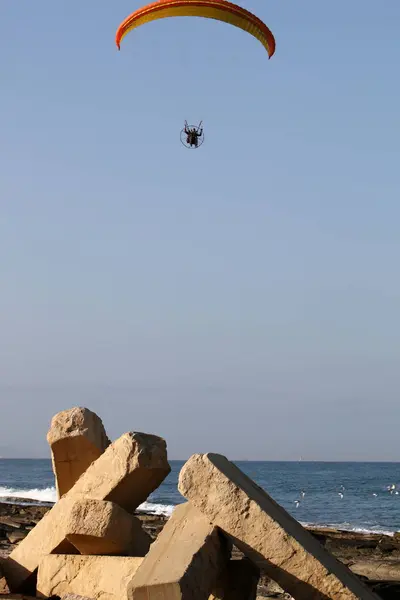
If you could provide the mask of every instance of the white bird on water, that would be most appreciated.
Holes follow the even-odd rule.
[[[338,494],[341,499],[343,499],[344,495],[342,492],[339,492]]]
[[[305,492],[303,491],[301,491],[301,497],[304,498],[305,494]]]
[[[376,493],[371,494],[375,497],[377,497],[378,494]]]
[[[300,501],[297,500],[293,503],[295,503],[296,508],[298,508],[300,504]]]

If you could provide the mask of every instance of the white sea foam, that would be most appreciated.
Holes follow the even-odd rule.
[[[30,489],[28,490],[16,489],[9,487],[0,487],[0,498],[7,499],[16,503],[23,502],[29,504],[34,504],[35,502],[46,503],[55,503],[57,499],[57,495],[55,487],[51,487],[43,489]],[[175,506],[146,502],[145,502],[136,509],[140,512],[144,512],[149,514],[158,515],[170,516]]]
[[[137,512],[142,512],[155,515],[159,515],[170,516],[175,507],[172,505],[167,505],[145,502],[137,508]]]
[[[5,499],[16,504],[21,504],[54,503],[57,499],[57,495],[55,487],[50,487],[42,489],[17,489],[9,487],[0,487],[0,500]],[[376,528],[366,528],[354,526],[349,523],[336,523],[320,525],[302,522],[302,525],[310,527],[318,527],[322,529],[326,528],[368,534],[375,533],[383,535],[394,536],[394,531]],[[138,507],[137,511],[149,514],[169,517],[172,513],[174,506],[159,503],[145,502]]]
[[[0,498],[20,499],[34,501],[50,503],[56,502],[57,497],[56,493],[56,489],[54,487],[50,487],[43,489],[28,489],[30,490],[17,489],[9,487],[0,487]]]
[[[388,530],[376,528],[369,528],[371,529],[356,526],[352,526],[352,525],[348,523],[337,524],[326,524],[322,525],[313,523],[301,522],[304,527],[311,527],[321,529],[334,529],[342,531],[358,533],[363,534],[376,534],[380,535],[393,536],[397,532]]]

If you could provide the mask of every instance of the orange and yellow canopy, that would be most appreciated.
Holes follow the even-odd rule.
[[[122,39],[128,32],[148,22],[163,18],[181,16],[192,16],[216,19],[235,26],[249,33],[261,42],[266,49],[270,59],[275,51],[275,39],[268,27],[257,17],[245,9],[226,0],[158,0],[135,11],[124,20],[119,27],[116,34],[116,43],[119,50]]]

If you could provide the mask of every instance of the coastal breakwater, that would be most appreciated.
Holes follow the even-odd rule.
[[[166,442],[158,436],[141,433],[126,433],[111,444],[100,418],[86,408],[74,408],[58,414],[53,418],[48,436],[59,499],[16,546],[5,560],[1,561],[3,590],[15,594],[27,594],[41,598],[62,597],[73,594],[101,600],[127,599],[132,600],[255,600],[261,576],[277,583],[277,593],[300,599],[328,599],[379,598],[377,594],[317,540],[318,534],[312,535],[229,460],[218,454],[193,455],[182,468],[179,479],[179,490],[187,501],[177,507],[154,540],[142,520],[134,512],[162,482],[169,473]],[[393,561],[389,579],[394,580],[397,566]]]

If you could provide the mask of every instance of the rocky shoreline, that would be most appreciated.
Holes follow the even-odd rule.
[[[400,533],[393,536],[381,534],[368,534],[331,529],[315,528],[309,527],[309,531],[339,560],[347,565],[355,573],[363,579],[380,596],[385,599],[400,599]],[[11,503],[11,498],[9,502],[0,502],[0,557],[6,558],[18,544],[51,508],[52,504],[29,504],[29,500],[20,499],[20,504]],[[142,521],[144,529],[154,540],[163,528],[168,519],[164,516],[160,516],[138,513],[138,518]],[[262,575],[259,582],[258,591],[258,598],[278,598],[282,599],[287,597],[277,585],[269,580],[266,576]],[[242,554],[234,548],[234,557],[238,557]]]

